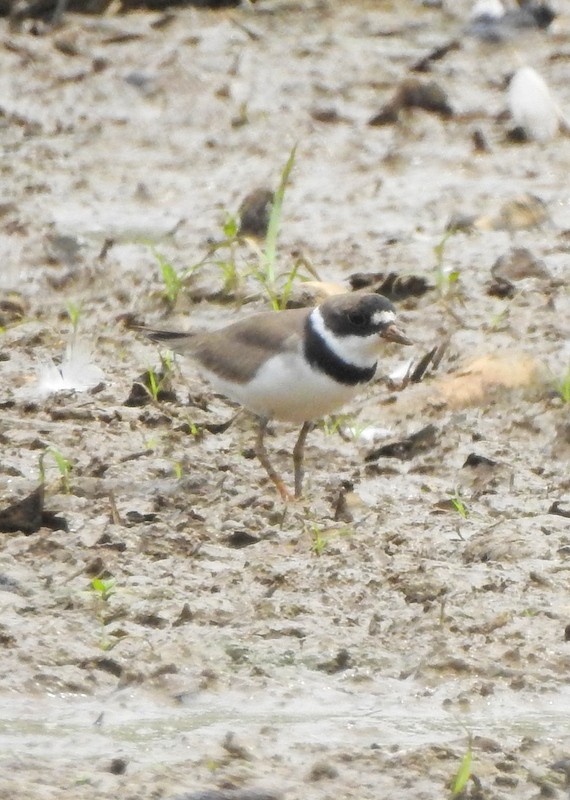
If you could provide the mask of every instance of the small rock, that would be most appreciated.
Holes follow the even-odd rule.
[[[500,43],[511,40],[519,33],[527,29],[547,30],[557,14],[545,3],[529,0],[519,3],[519,7],[505,9],[501,0],[479,0],[474,4],[470,17],[470,22],[466,29],[466,34],[490,42]]]
[[[430,424],[419,430],[402,440],[384,445],[368,453],[365,457],[365,461],[369,463],[376,460],[381,457],[396,458],[400,460],[407,460],[412,458],[419,453],[433,448],[436,444],[438,431],[434,425]]]
[[[549,212],[544,202],[538,197],[529,193],[525,193],[503,203],[497,214],[491,215],[482,215],[473,220],[473,227],[479,230],[505,230],[510,231],[526,229],[540,226],[549,220]]]
[[[36,532],[42,527],[46,527],[52,530],[69,530],[66,520],[44,509],[44,501],[45,495],[44,484],[40,484],[35,490],[22,500],[11,505],[0,511],[0,532],[21,532],[26,535],[30,535]]]
[[[335,674],[349,668],[351,664],[351,657],[349,652],[344,647],[336,653],[333,659],[317,664],[316,669],[329,674]]]
[[[327,779],[333,779],[338,777],[339,775],[338,769],[333,765],[324,761],[319,761],[313,765],[307,777],[308,780],[312,782],[316,782]]]
[[[125,758],[113,758],[107,770],[112,774],[117,775],[122,775],[126,773],[128,762]]]
[[[251,236],[263,239],[266,235],[273,206],[274,198],[274,194],[272,190],[265,188],[258,188],[246,196],[240,205],[238,213],[240,222],[239,227],[240,234],[244,236]]]
[[[513,248],[502,256],[497,259],[491,270],[492,276],[496,279],[512,281],[516,281],[531,277],[550,280],[551,276],[543,261],[534,256],[531,251],[526,248]]]
[[[236,741],[234,732],[228,732],[225,737],[222,743],[222,746],[226,752],[234,758],[250,761],[253,761],[253,755],[247,748]]]
[[[416,79],[408,79],[401,84],[394,95],[375,116],[370,119],[368,124],[372,126],[380,126],[397,122],[401,111],[406,108],[419,108],[439,115],[445,118],[452,117],[453,111],[446,93],[438,84],[432,81],[424,83]]]

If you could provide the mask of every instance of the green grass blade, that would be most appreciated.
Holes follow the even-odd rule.
[[[472,749],[470,744],[463,758],[456,776],[452,785],[452,797],[454,798],[461,794],[471,776],[472,758]]]
[[[295,144],[282,171],[279,185],[275,193],[267,231],[264,254],[263,255],[263,271],[265,275],[265,281],[267,285],[272,286],[275,281],[275,269],[277,250],[277,242],[281,218],[282,207],[288,180],[294,165],[296,155],[297,145]]]

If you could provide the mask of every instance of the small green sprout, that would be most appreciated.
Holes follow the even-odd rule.
[[[456,229],[448,229],[444,234],[439,242],[433,248],[436,261],[435,268],[435,282],[441,298],[444,299],[450,296],[454,287],[460,281],[460,271],[444,266],[444,254],[447,243],[456,233]]]
[[[120,641],[120,637],[109,638],[106,628],[108,621],[105,616],[105,611],[110,599],[116,592],[116,578],[110,578],[106,579],[98,577],[94,577],[90,583],[89,590],[95,598],[95,615],[100,627],[100,635],[99,646],[102,650],[107,651],[111,649]]]
[[[463,519],[467,519],[469,515],[469,511],[466,505],[460,495],[456,489],[455,495],[449,499],[455,510],[460,514]]]
[[[312,540],[311,549],[316,556],[321,556],[327,547],[328,545],[328,540],[319,527],[313,523],[310,527],[310,533]]]
[[[157,261],[164,286],[162,297],[173,307],[176,303],[180,292],[183,287],[183,279],[171,263],[160,253],[155,248],[151,248],[153,255]]]
[[[493,317],[492,318],[489,324],[489,329],[492,331],[499,331],[508,328],[509,319],[510,313],[510,306],[505,306],[502,310]]]
[[[91,588],[93,592],[97,594],[100,599],[105,603],[116,593],[116,580],[113,578],[108,579],[94,578],[91,581]]]
[[[170,351],[166,351],[160,356],[161,364],[161,369],[158,373],[154,368],[150,367],[147,371],[145,380],[141,380],[140,384],[146,391],[154,403],[158,402],[160,398],[160,393],[165,389],[165,385],[169,379],[174,367],[174,362]]]
[[[357,421],[353,414],[345,413],[340,413],[324,418],[320,424],[324,433],[328,436],[339,434],[345,440],[358,440],[369,425],[369,423],[362,421]]]
[[[149,368],[148,373],[148,385],[147,389],[152,399],[155,403],[158,402],[158,396],[160,389],[162,381],[158,377],[156,372],[153,368]]]
[[[353,529],[345,527],[340,529],[323,530],[317,523],[307,521],[304,526],[304,531],[311,537],[311,551],[317,556],[321,556],[325,551],[329,545],[331,538],[346,536],[353,534]]]
[[[200,425],[189,419],[187,421],[188,428],[188,432],[193,438],[198,440],[203,438],[204,430]]]
[[[237,238],[239,231],[239,226],[237,217],[235,215],[227,214],[226,220],[224,222],[222,228],[224,236],[227,240],[232,240]]]
[[[229,259],[215,261],[215,266],[219,268],[222,273],[224,282],[223,291],[224,295],[232,295],[236,293],[240,286],[241,282],[241,277],[236,263],[235,254],[232,247],[232,253]]]
[[[60,474],[63,489],[67,494],[71,493],[71,486],[70,477],[72,466],[71,461],[65,457],[62,453],[53,446],[49,446],[44,453],[40,454],[39,463],[40,482],[45,484],[45,460],[48,455],[53,459]]]
[[[456,775],[451,786],[451,794],[452,798],[458,797],[463,791],[472,775],[471,771],[472,767],[472,749],[471,740],[469,740],[468,749],[464,755]]]
[[[80,319],[82,312],[82,304],[77,304],[72,301],[67,301],[65,304],[66,310],[71,323],[74,336],[76,333],[79,325]]]
[[[570,403],[570,365],[566,368],[566,372],[561,377],[554,380],[554,388],[556,392],[565,404]]]
[[[274,310],[284,310],[287,306],[292,293],[295,279],[298,277],[300,267],[302,266],[302,262],[297,260],[290,271],[283,276],[285,280],[284,284],[277,296],[273,296],[269,288],[270,297]]]

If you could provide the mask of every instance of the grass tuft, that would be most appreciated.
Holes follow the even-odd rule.
[[[318,278],[311,264],[302,256],[296,260],[287,272],[278,273],[278,240],[281,224],[283,205],[290,176],[295,164],[297,145],[293,145],[281,173],[278,187],[274,194],[263,249],[259,249],[253,241],[240,233],[239,216],[227,213],[221,228],[222,237],[211,245],[203,257],[186,269],[178,270],[159,252],[149,244],[158,265],[163,285],[161,296],[171,307],[175,305],[189,278],[208,266],[220,270],[223,280],[222,296],[240,299],[245,284],[249,281],[257,285],[267,297],[274,310],[282,310],[287,307],[296,281]],[[254,251],[255,263],[240,265],[240,248],[245,244]]]
[[[570,404],[570,364],[567,368],[565,373],[559,378],[555,378],[554,382],[554,388],[557,394],[565,404]]]

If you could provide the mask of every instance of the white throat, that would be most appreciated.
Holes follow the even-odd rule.
[[[315,308],[310,315],[310,322],[315,332],[319,334],[329,349],[347,364],[366,369],[373,367],[377,362],[380,339],[377,333],[366,336],[349,335],[345,336],[337,336],[327,327],[319,308]]]

